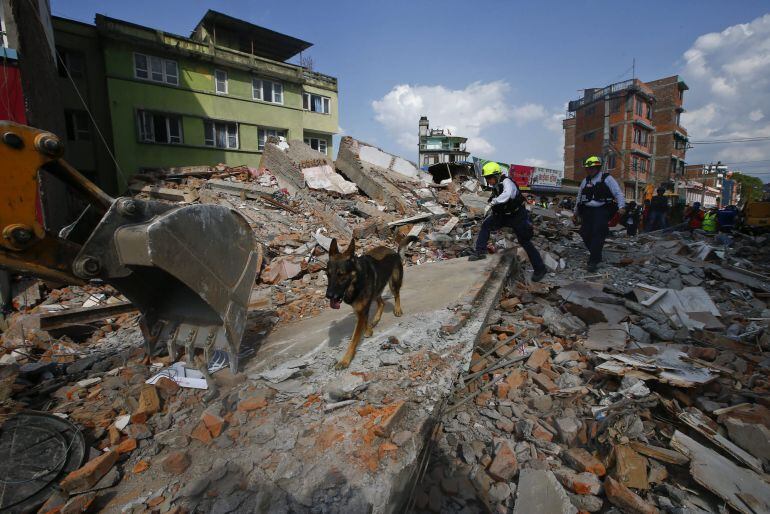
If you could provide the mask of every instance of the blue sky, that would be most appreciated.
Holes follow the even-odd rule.
[[[560,122],[566,101],[580,97],[580,88],[598,87],[630,77],[632,60],[636,58],[636,76],[646,81],[679,73],[691,88],[685,99],[685,125],[693,139],[721,139],[770,135],[770,20],[770,4],[765,1],[650,1],[642,3],[576,0],[567,2],[527,1],[400,1],[281,2],[233,0],[223,1],[134,1],[51,0],[54,14],[92,23],[95,12],[187,36],[208,7],[314,43],[310,51],[316,70],[340,78],[340,125],[345,133],[415,160],[418,115],[427,114],[432,124],[447,127],[471,138],[469,144],[478,154],[503,161],[562,167]],[[751,144],[703,145],[687,152],[691,163],[720,159],[752,173],[770,172],[770,141]]]

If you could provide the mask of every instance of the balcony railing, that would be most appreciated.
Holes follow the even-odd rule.
[[[583,98],[569,102],[568,111],[575,111],[579,108],[588,103],[614,93],[629,89],[636,89],[635,79],[631,79],[624,81],[615,83],[601,89],[591,91],[590,93],[586,93]]]

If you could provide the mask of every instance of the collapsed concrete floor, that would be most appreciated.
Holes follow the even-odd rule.
[[[265,250],[266,264],[252,290],[248,328],[241,350],[241,373],[215,372],[220,395],[207,404],[201,381],[163,355],[144,362],[136,309],[109,285],[55,288],[23,277],[15,283],[14,311],[4,320],[0,366],[0,505],[12,512],[55,512],[396,512],[684,512],[770,512],[770,494],[765,473],[770,459],[769,360],[770,237],[667,232],[629,238],[614,228],[600,273],[586,275],[584,250],[569,213],[532,207],[538,247],[550,272],[544,283],[530,284],[518,269],[527,260],[507,230],[493,235],[489,260],[471,263],[465,259],[487,203],[475,179],[442,184],[414,181],[397,158],[359,141],[348,163],[368,178],[387,181],[402,207],[382,205],[357,193],[300,142],[277,146],[273,169],[215,168],[164,171],[140,193],[229,206],[245,216]],[[374,337],[364,340],[349,370],[333,370],[354,329],[351,309],[330,310],[324,297],[331,236],[366,250],[410,234],[418,239],[405,253],[404,317],[394,318],[390,298]],[[160,371],[167,376],[147,382]]]
[[[68,488],[48,500],[46,512],[65,505],[68,493],[83,489],[90,509],[106,512],[147,511],[245,512],[395,512],[405,503],[418,471],[418,459],[457,375],[468,366],[474,343],[510,271],[513,255],[478,262],[456,259],[407,268],[402,291],[403,316],[395,319],[388,295],[383,319],[371,338],[364,339],[350,368],[339,372],[332,367],[344,351],[352,331],[350,308],[325,311],[318,316],[270,329],[272,321],[255,311],[243,344],[256,350],[235,377],[226,368],[213,376],[220,387],[219,398],[205,405],[202,391],[183,388],[164,378],[151,387],[144,384],[155,368],[139,365],[141,336],[136,326],[127,323],[113,334],[122,344],[118,352],[105,353],[82,381],[63,386],[53,394],[65,402],[55,411],[93,427],[88,443],[99,448],[107,438],[115,444],[81,470],[77,489]],[[115,404],[132,414],[113,419]],[[152,359],[159,364],[167,364],[167,357]],[[129,399],[139,396],[138,407]]]
[[[770,512],[770,487],[767,472],[770,468],[770,368],[768,331],[770,284],[767,274],[768,238],[724,237],[671,233],[610,240],[600,272],[589,276],[579,266],[586,256],[576,239],[558,239],[557,255],[574,265],[549,276],[542,284],[511,284],[504,292],[480,338],[468,371],[461,376],[430,444],[431,459],[410,502],[413,512],[477,512],[550,513],[605,512],[609,513]]]

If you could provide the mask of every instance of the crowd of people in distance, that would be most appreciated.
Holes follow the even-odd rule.
[[[665,189],[659,188],[653,197],[644,201],[641,205],[632,200],[627,203],[625,213],[613,221],[625,228],[628,236],[634,236],[641,232],[649,232],[666,229],[689,229],[690,231],[701,230],[706,233],[730,232],[734,227],[738,213],[737,207],[733,205],[721,209],[716,206],[704,208],[699,201],[695,201],[688,205],[679,197],[666,195]],[[529,204],[548,209],[573,210],[575,199],[570,196],[558,197],[539,196],[530,195],[526,198]]]

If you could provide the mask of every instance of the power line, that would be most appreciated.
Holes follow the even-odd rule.
[[[746,138],[734,139],[714,140],[692,141],[688,142],[693,145],[700,144],[723,144],[740,143],[751,142],[770,141],[770,136],[765,137],[758,137]]]
[[[128,183],[130,179],[121,168],[108,144],[106,139],[99,126],[90,108],[83,97],[73,78],[67,65],[60,53],[56,47],[54,42],[50,40],[48,34],[44,29],[44,24],[37,9],[32,0],[28,0],[29,5],[40,25],[39,25],[47,42],[53,47],[56,57],[61,64],[78,97],[89,117],[114,165],[119,173]]]

